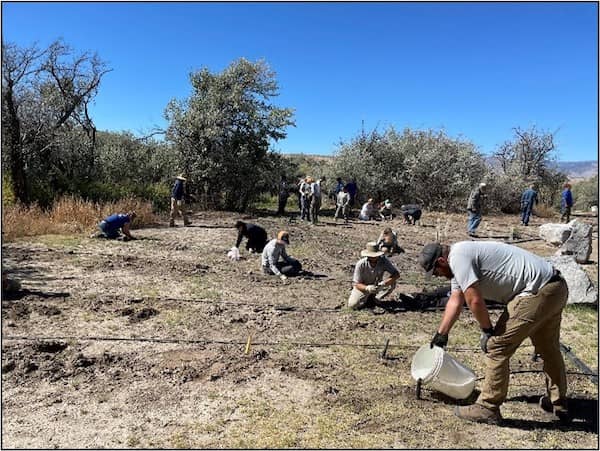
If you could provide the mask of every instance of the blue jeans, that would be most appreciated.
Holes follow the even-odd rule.
[[[98,227],[104,236],[109,239],[113,239],[118,238],[120,234],[119,229],[115,229],[110,227],[109,226],[104,220],[99,223]]]
[[[474,233],[476,229],[479,225],[481,221],[482,215],[481,217],[481,213],[477,213],[470,211],[468,211],[468,225],[467,229],[469,233]]]
[[[533,206],[528,204],[529,205],[525,205],[522,212],[522,222],[523,224],[528,225],[529,219],[532,212],[532,210]]]

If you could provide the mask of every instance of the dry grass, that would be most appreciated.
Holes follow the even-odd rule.
[[[541,203],[534,207],[534,211],[535,215],[541,218],[551,218],[556,216],[557,214],[557,210],[553,206]]]
[[[19,237],[44,235],[48,234],[89,233],[101,219],[111,214],[136,210],[137,216],[131,228],[154,223],[158,220],[152,211],[151,202],[133,198],[127,198],[114,202],[102,204],[85,201],[79,198],[71,197],[63,197],[54,203],[50,210],[44,210],[36,204],[28,206],[18,203],[10,206],[4,205],[2,213],[2,228],[3,238],[9,241]]]

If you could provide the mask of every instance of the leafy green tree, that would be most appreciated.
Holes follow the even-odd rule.
[[[276,183],[278,175],[272,173],[273,161],[269,147],[271,143],[286,137],[285,128],[294,124],[292,109],[276,107],[271,100],[278,95],[278,87],[274,74],[264,61],[252,62],[242,58],[230,64],[222,73],[211,73],[207,67],[189,75],[193,93],[186,100],[172,100],[166,108],[165,115],[169,123],[166,138],[174,143],[181,156],[181,166],[190,178],[190,187],[203,196],[206,205],[229,210],[245,211],[251,201],[257,198],[264,189],[263,181],[270,178],[270,184]]]
[[[430,208],[449,209],[462,209],[472,186],[486,175],[486,164],[472,143],[450,138],[442,131],[414,131],[406,128],[401,135],[391,126],[384,134],[375,130],[369,133],[362,132],[350,141],[340,143],[336,156],[333,171],[346,181],[354,177],[358,185],[361,201],[369,197],[378,199],[389,198],[397,205],[404,203],[419,203]]]
[[[80,135],[83,131],[87,140],[94,141],[95,127],[88,113],[88,105],[96,95],[101,79],[109,70],[97,55],[85,52],[77,54],[59,39],[45,49],[34,46],[23,48],[11,43],[2,42],[2,146],[6,155],[3,159],[3,164],[10,174],[15,196],[20,202],[29,203],[34,195],[30,181],[43,185],[52,190],[52,176],[58,174],[57,179],[70,176],[65,170],[72,156],[65,157],[58,155],[63,148],[60,140],[73,142],[72,131]]]

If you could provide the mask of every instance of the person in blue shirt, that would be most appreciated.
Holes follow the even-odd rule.
[[[101,221],[98,225],[100,232],[91,236],[93,238],[121,239],[124,241],[134,240],[137,239],[130,234],[130,224],[136,216],[136,212],[132,211],[125,214],[120,213],[118,214],[113,214]],[[121,230],[124,236],[121,238]]]
[[[191,224],[186,214],[185,209],[183,205],[184,191],[184,183],[187,179],[181,174],[176,177],[175,182],[173,186],[171,197],[171,203],[170,218],[169,227],[175,227],[175,217],[179,214],[182,216],[185,227]]]
[[[532,212],[533,206],[538,204],[538,195],[535,189],[535,184],[531,184],[529,188],[522,193],[521,200],[521,209],[522,213],[521,224],[525,226],[528,226],[529,219]]]
[[[573,205],[573,200],[571,190],[571,186],[568,182],[564,184],[564,189],[561,196],[561,223],[564,219],[567,224],[570,220],[571,208]]]

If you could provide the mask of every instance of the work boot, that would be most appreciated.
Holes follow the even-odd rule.
[[[190,221],[186,221],[185,223],[184,221],[184,226],[187,227],[187,226],[191,226],[192,222]]]
[[[169,223],[169,227],[175,227],[175,223],[172,219]]]
[[[539,404],[540,408],[546,412],[553,413],[557,417],[561,424],[570,424],[571,420],[568,410],[565,406],[561,405],[553,405],[550,399],[547,395],[543,395],[545,396],[540,397]]]
[[[455,415],[462,419],[475,422],[498,425],[503,421],[499,409],[491,409],[479,404],[473,404],[466,406],[457,406],[455,409]]]

